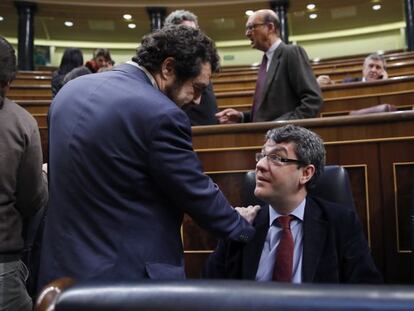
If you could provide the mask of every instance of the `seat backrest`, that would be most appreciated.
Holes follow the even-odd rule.
[[[380,310],[396,311],[405,310],[412,310],[414,303],[414,286],[391,286],[381,285],[373,286],[333,284],[291,284],[272,282],[213,280],[160,281],[150,280],[144,280],[128,284],[113,283],[101,284],[83,284],[75,285],[63,291],[54,303],[54,311],[130,311],[143,310],[174,311],[225,311],[229,310],[248,311],[260,310],[265,311],[283,310],[296,311],[320,311],[337,310],[341,311]]]
[[[336,165],[326,165],[323,173],[319,178],[314,188],[309,191],[309,195],[319,197],[325,200],[346,205],[355,209],[355,206],[353,198],[348,174],[343,167]],[[265,204],[260,199],[254,196],[255,183],[255,171],[246,172],[243,189],[243,200],[242,204],[244,206],[257,204],[261,205]]]

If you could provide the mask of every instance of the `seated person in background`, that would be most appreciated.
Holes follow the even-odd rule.
[[[256,155],[256,187],[254,192],[257,197],[270,205],[262,207],[253,223],[256,233],[253,239],[245,245],[233,241],[221,240],[215,252],[208,258],[202,276],[209,278],[228,278],[301,283],[380,283],[382,279],[374,263],[358,217],[350,207],[322,200],[316,197],[308,196],[308,189],[312,186],[323,171],[325,160],[325,150],[321,138],[307,129],[292,125],[268,131],[262,152]],[[290,254],[286,257],[281,254]]]
[[[108,62],[106,67],[103,67],[99,68],[98,72],[97,70],[98,73],[107,71],[112,70],[115,64],[115,60],[114,62],[111,58]]]
[[[10,43],[0,36],[0,310],[11,310],[28,311],[32,310],[32,303],[25,287],[25,283],[28,277],[28,269],[22,261],[22,252],[24,247],[23,232],[23,223],[36,213],[40,209],[46,205],[48,197],[47,182],[42,173],[42,154],[40,137],[37,123],[33,117],[24,109],[5,97],[8,88],[16,73],[16,57],[15,52]]]
[[[388,75],[386,71],[386,62],[382,55],[374,53],[366,57],[363,65],[362,78],[358,77],[348,77],[344,78],[343,83],[353,82],[366,82],[379,80],[384,79],[388,79]],[[332,85],[336,83],[327,75],[322,75],[317,78],[318,85],[323,86]]]
[[[334,85],[335,83],[335,81],[330,79],[329,75],[321,75],[317,77],[317,81],[320,87],[321,87],[329,85]]]
[[[99,48],[94,51],[93,55],[93,59],[88,61],[85,65],[92,73],[97,73],[100,68],[104,67],[113,66],[113,61],[112,61],[110,53],[108,49]]]
[[[252,47],[264,52],[262,62],[260,67],[251,111],[247,112],[240,112],[231,108],[225,109],[215,115],[221,123],[257,122],[311,118],[316,117],[323,103],[322,94],[311,67],[307,54],[301,46],[285,44],[280,37],[280,20],[273,10],[258,10],[248,18],[246,25],[246,36],[251,42]]]
[[[65,51],[62,57],[60,65],[58,70],[54,71],[52,75],[52,80],[51,84],[52,88],[52,92],[53,98],[63,85],[63,80],[66,74],[75,68],[83,65],[83,55],[81,50],[76,48],[69,48],[65,50]]]
[[[363,65],[362,78],[348,77],[343,80],[344,83],[353,82],[367,82],[379,80],[383,80],[388,79],[388,75],[386,71],[386,62],[383,56],[376,53],[374,53],[367,56],[365,60]]]
[[[76,68],[66,74],[63,80],[63,85],[67,83],[69,81],[83,75],[89,74],[93,73],[85,66],[81,66],[81,67]]]
[[[200,125],[210,125],[217,124],[218,122],[215,115],[218,111],[215,94],[211,83],[210,82],[208,86],[202,93],[199,105],[191,105],[187,106],[184,110],[188,116],[193,126]],[[166,17],[164,26],[175,25],[184,25],[195,28],[199,28],[197,15],[196,17],[192,12],[184,10],[175,10]]]

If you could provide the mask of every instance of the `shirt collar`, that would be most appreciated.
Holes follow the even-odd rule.
[[[302,199],[304,200],[289,214],[295,216],[295,218],[299,219],[299,220],[303,221],[304,217],[304,213],[306,202],[306,198]],[[279,214],[269,203],[269,226],[273,226],[272,225],[275,219],[282,215],[283,214]]]
[[[143,71],[144,73],[149,79],[154,88],[159,89],[158,85],[154,77],[153,76],[145,67],[141,66],[135,62],[133,61],[127,61],[126,63],[130,65],[134,66]]]
[[[275,51],[279,46],[281,42],[282,42],[280,38],[279,37],[265,53],[266,55],[268,60],[271,60]]]

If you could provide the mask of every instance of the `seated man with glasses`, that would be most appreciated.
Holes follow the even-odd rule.
[[[324,169],[325,159],[325,150],[321,138],[307,129],[293,125],[289,125],[271,130],[266,134],[266,140],[261,153],[256,154],[256,182],[255,195],[269,205],[262,206],[253,223],[256,233],[253,239],[246,244],[221,239],[216,250],[208,259],[204,267],[203,276],[207,278],[219,278],[250,279],[260,281],[272,281],[300,283],[379,283],[383,281],[374,263],[359,220],[353,209],[330,202],[308,195],[308,189],[313,186]]]

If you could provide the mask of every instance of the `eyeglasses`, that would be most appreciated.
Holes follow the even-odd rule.
[[[266,25],[268,23],[257,23],[255,24],[251,24],[246,26],[246,31],[251,31],[255,29],[260,26]]]
[[[305,165],[307,164],[303,161],[297,159],[293,159],[285,158],[279,156],[275,154],[267,154],[267,155],[263,153],[256,153],[255,157],[256,161],[257,162],[258,162],[264,158],[265,157],[266,157],[268,161],[277,166],[281,166],[290,163],[295,163]]]

